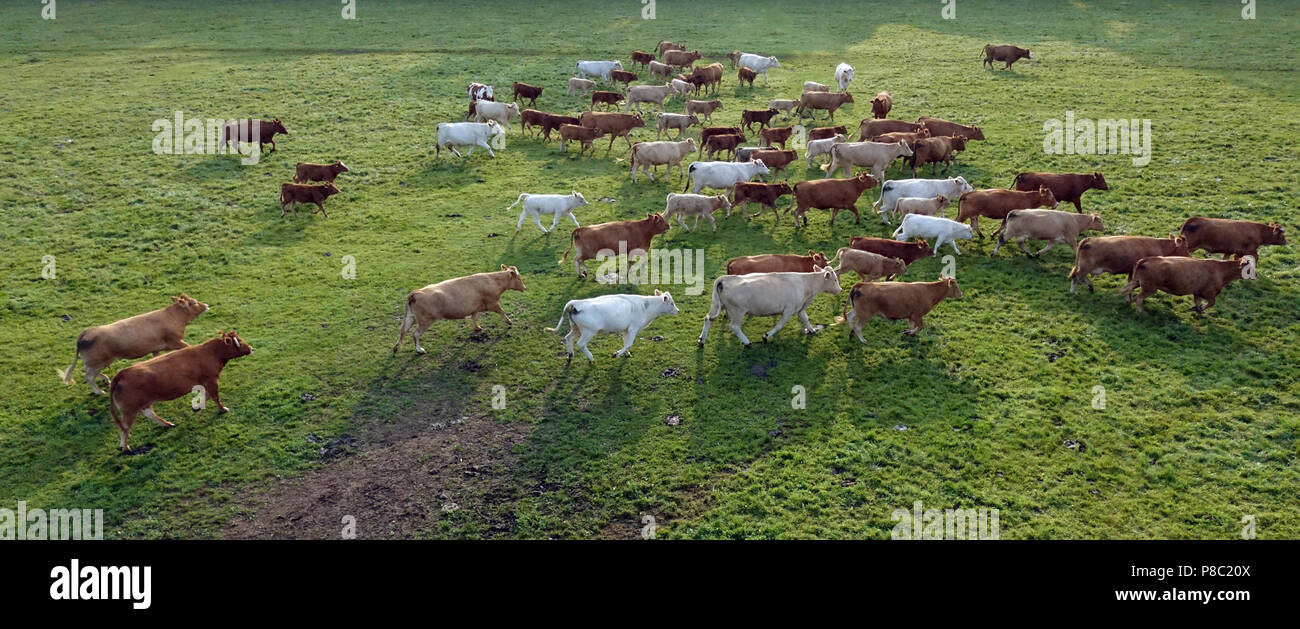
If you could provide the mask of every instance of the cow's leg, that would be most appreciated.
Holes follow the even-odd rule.
[[[575,227],[580,227],[578,220],[572,213],[572,209],[565,211],[569,218],[571,218],[575,225]]]
[[[577,325],[571,322],[571,328],[564,338],[567,352],[567,360],[571,362],[574,352],[574,340],[580,335],[580,330]]]
[[[1204,312],[1204,307],[1202,304],[1202,299],[1200,295],[1193,295],[1193,310],[1198,317]]]
[[[814,334],[816,331],[809,319],[806,310],[800,310],[798,314],[804,326],[804,332],[807,334]]]
[[[483,329],[479,323],[477,319],[479,312],[471,313],[471,318],[474,328],[475,332],[481,332]]]
[[[855,224],[860,224],[860,215],[859,211],[856,207],[856,203],[848,209],[851,209],[855,215]]]
[[[273,138],[268,142],[270,143],[272,147],[271,151],[268,151],[267,154],[273,153],[276,149],[276,145]],[[259,150],[261,147],[261,145],[259,145]]]
[[[316,201],[316,205],[318,206],[318,210],[322,213],[324,218],[329,218],[323,206],[323,201]],[[314,214],[316,211],[311,212]]]
[[[923,319],[923,315],[917,314],[909,318],[909,321],[912,325],[912,327],[902,332],[907,335],[915,335],[924,326]]]
[[[491,304],[490,309],[502,316],[507,326],[511,326],[513,325],[511,320],[502,308],[499,302]]]
[[[630,327],[625,330],[623,335],[624,343],[623,347],[619,350],[615,352],[613,356],[617,357],[621,355],[630,357],[630,347],[632,346],[639,331],[639,328]]]
[[[1046,246],[1040,250],[1035,254],[1031,257],[1039,257],[1057,244],[1057,240],[1049,240]]]
[[[464,158],[464,156],[458,151],[456,146],[454,145],[448,145],[448,148],[459,158]]]
[[[1146,298],[1156,290],[1150,289],[1144,286],[1137,296],[1135,300],[1137,311],[1139,313],[1144,313],[1144,309],[1143,305]]]
[[[948,243],[956,254],[960,255],[961,253],[955,243],[955,238],[949,240]]]
[[[420,343],[419,337],[424,333],[432,322],[432,320],[428,323],[420,323],[412,334],[413,342],[414,340],[416,350],[418,354],[425,354],[427,353]]]
[[[971,217],[970,223],[972,230],[978,238],[982,239],[984,237],[982,233],[978,227],[978,215]]]
[[[706,215],[710,222],[712,226],[712,231],[716,233],[717,229],[716,221],[711,213]]]
[[[84,366],[84,377],[87,383],[94,393],[98,395],[106,395],[107,393],[99,388],[96,384],[97,377],[105,377],[100,373],[101,365],[93,365],[87,362]]]
[[[698,231],[698,229],[700,218],[700,214],[696,213],[695,219],[693,227],[691,231]],[[715,232],[716,230],[716,223],[715,225]]]
[[[676,217],[683,230],[690,232],[690,228],[686,224],[684,221],[684,216],[681,212],[676,213]]]
[[[1075,197],[1072,201],[1076,208],[1076,212],[1082,213],[1081,202],[1081,197]]]
[[[141,414],[163,426],[168,428],[176,426],[175,424],[163,419],[156,414],[151,405],[141,410]]]
[[[745,316],[744,312],[734,313],[729,310],[727,314],[729,321],[729,326],[732,331],[741,341],[744,346],[749,346],[752,342],[743,334],[742,326]]]
[[[1029,257],[1035,257],[1033,253],[1028,250],[1025,245],[1027,238],[1022,237],[1017,239],[1017,243],[1020,249]]]
[[[782,314],[773,328],[763,335],[762,339],[765,343],[778,332],[794,314],[793,312],[787,312]]]
[[[138,411],[131,409],[121,409],[121,419],[114,418],[114,422],[120,431],[119,447],[121,454],[131,454],[131,450],[129,446],[129,433],[133,424]]]
[[[203,385],[206,396],[216,403],[218,407],[218,411],[221,413],[229,412],[229,408],[222,404],[219,398],[219,381],[214,377],[204,382]]]
[[[548,233],[554,231],[558,223],[560,216],[560,212],[555,212],[553,215],[553,219],[552,224],[549,229],[543,229],[544,233]],[[541,226],[539,221],[539,227]]]
[[[476,145],[484,148],[489,154],[491,158],[495,158],[494,152],[491,147],[486,141],[480,140]],[[471,147],[471,152],[474,147]]]
[[[830,225],[833,226],[835,219],[837,215],[840,210],[840,208],[832,208],[832,216],[830,221]],[[806,221],[805,224],[806,226]]]
[[[596,332],[595,330],[582,330],[581,335],[577,342],[578,347],[586,357],[590,363],[594,363],[594,359],[587,346],[591,339],[595,336]]]

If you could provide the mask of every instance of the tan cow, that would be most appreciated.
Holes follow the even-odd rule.
[[[480,273],[446,280],[410,292],[407,297],[404,317],[400,328],[398,341],[393,347],[394,354],[399,350],[404,337],[409,332],[413,339],[417,353],[426,354],[419,338],[435,320],[471,318],[476,331],[483,331],[476,318],[479,313],[493,310],[503,317],[507,326],[513,324],[499,304],[500,296],[507,290],[525,291],[525,287],[516,267],[502,264],[500,271]]]
[[[803,92],[801,96],[798,111],[802,117],[804,110],[828,110],[829,120],[833,121],[835,111],[844,104],[854,102],[852,94],[848,92],[831,93],[827,92]]]
[[[188,346],[183,339],[187,324],[200,314],[208,310],[208,305],[183,294],[172,298],[172,303],[167,307],[121,320],[110,324],[86,328],[78,335],[72,363],[66,370],[56,370],[64,383],[73,384],[72,373],[79,359],[84,362],[84,378],[95,394],[103,395],[107,393],[96,386],[96,377],[109,381],[100,371],[118,359],[136,359],[151,353],[156,356],[167,350],[177,350]]]
[[[671,176],[671,167],[676,164],[679,168],[679,176],[686,177],[683,162],[684,157],[695,151],[696,147],[694,139],[689,137],[681,141],[670,141],[638,142],[632,146],[629,154],[630,160],[630,175],[635,183],[638,169],[647,173],[651,181],[655,181],[653,168],[658,165],[666,165],[666,176]]]
[[[1086,238],[1080,241],[1076,251],[1075,264],[1068,276],[1071,281],[1069,292],[1073,293],[1078,282],[1086,283],[1090,291],[1094,291],[1093,283],[1089,276],[1105,274],[1126,274],[1130,280],[1133,267],[1142,258],[1158,256],[1189,256],[1186,239],[1179,235],[1168,238],[1159,238],[1140,236],[1118,236]]]
[[[741,328],[746,316],[780,316],[777,324],[762,336],[764,343],[774,336],[792,316],[798,315],[803,324],[805,334],[812,334],[816,332],[807,316],[806,309],[813,299],[821,293],[840,294],[842,290],[838,277],[831,268],[816,268],[810,272],[791,272],[757,273],[746,275],[723,275],[716,279],[713,287],[711,308],[705,319],[698,343],[702,347],[712,324],[724,310],[729,318],[730,328],[746,348],[751,344]]]
[[[1029,257],[1038,257],[1058,243],[1065,243],[1075,250],[1079,233],[1086,230],[1104,231],[1103,221],[1098,214],[1079,214],[1053,210],[1024,209],[1010,211],[998,231],[998,241],[993,251],[995,255],[1000,246],[1014,239],[1022,251]],[[1027,239],[1045,240],[1049,243],[1041,250],[1036,253],[1030,253],[1024,244]]]
[[[785,272],[810,272],[815,269],[829,266],[824,253],[809,250],[807,255],[783,254],[763,254],[737,257],[730,259],[726,265],[726,274],[733,275],[742,275],[754,273]]]
[[[859,276],[860,281],[872,281],[878,278],[890,278],[906,273],[907,264],[902,258],[890,257],[849,247],[841,247],[829,263],[838,263],[834,270],[838,274],[842,275],[845,271],[855,271]]]
[[[998,220],[1003,220],[1010,211],[1018,209],[1032,209],[1045,206],[1054,210],[1059,203],[1049,188],[1043,186],[1034,191],[1019,191],[1003,189],[990,189],[976,190],[962,194],[958,202],[958,222],[969,220],[972,229],[979,237],[983,236],[978,227],[978,218],[983,217]]]
[[[855,334],[860,342],[866,344],[861,331],[864,324],[876,316],[891,320],[907,319],[912,325],[902,333],[913,336],[924,326],[923,317],[944,299],[960,299],[963,295],[955,279],[949,276],[933,282],[860,282],[852,288],[846,310],[850,312],[847,317],[841,316],[840,320],[846,321],[850,328],[850,337]]]

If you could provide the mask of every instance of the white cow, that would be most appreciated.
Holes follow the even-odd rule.
[[[481,101],[476,104],[475,122],[483,122],[489,120],[493,120],[499,123],[508,132],[510,128],[509,121],[513,118],[517,118],[521,116],[518,105],[514,103],[501,103],[490,101]]]
[[[678,165],[680,176],[685,177],[682,161],[688,154],[696,151],[696,143],[692,137],[681,141],[667,141],[639,142],[633,145],[630,151],[631,175],[635,183],[638,169],[648,174],[651,181],[655,181],[653,169],[658,165],[666,165],[666,176],[671,176],[671,166]]]
[[[555,328],[544,328],[549,332],[557,332],[567,315],[570,321],[570,329],[564,338],[569,360],[573,358],[575,337],[578,346],[590,362],[594,364],[594,358],[586,346],[598,332],[619,333],[623,334],[624,346],[612,356],[630,356],[629,350],[639,332],[659,316],[666,314],[677,315],[679,311],[670,294],[655,290],[653,296],[622,294],[611,294],[588,299],[572,300],[565,304],[560,319]]]
[[[677,93],[685,100],[695,89],[695,84],[675,78],[671,80],[670,84]]]
[[[436,156],[440,156],[441,148],[445,146],[450,147],[451,151],[459,157],[468,157],[476,147],[482,147],[488,151],[490,156],[495,157],[488,140],[494,137],[505,133],[501,126],[495,121],[490,121],[486,123],[469,122],[441,123],[437,125],[435,150]],[[462,156],[455,148],[459,146],[466,146],[470,147],[466,155]]]
[[[960,256],[960,252],[955,243],[955,239],[970,239],[974,237],[971,227],[967,224],[942,217],[930,216],[919,214],[910,214],[904,217],[900,225],[894,232],[892,237],[897,240],[908,241],[918,236],[925,239],[934,239],[933,251],[936,255],[941,245],[945,242],[951,245],[954,252]]]
[[[666,220],[671,221],[671,216],[676,215],[679,222],[685,231],[693,231],[698,230],[700,215],[706,216],[713,227],[715,233],[717,229],[716,222],[712,215],[717,210],[726,209],[729,213],[732,206],[725,194],[710,196],[694,194],[685,194],[669,193],[666,198],[666,206],[663,215]],[[688,228],[684,220],[684,215],[695,215],[695,223],[693,228]]]
[[[882,186],[881,196],[873,205],[873,210],[879,212],[883,223],[888,224],[887,216],[889,212],[895,211],[897,200],[906,197],[933,197],[941,194],[949,199],[957,199],[964,193],[973,191],[973,187],[968,184],[964,178],[960,177],[945,179],[903,179],[887,181]]]
[[[847,138],[844,134],[836,134],[834,137],[815,140],[812,140],[807,143],[806,158],[807,167],[811,167],[813,162],[814,157],[824,154],[831,154],[834,146],[838,144],[846,142]]]
[[[739,66],[748,67],[763,76],[765,85],[768,83],[767,70],[773,67],[781,67],[778,59],[774,56],[764,56],[747,53],[743,53],[739,55],[737,62]]]
[[[689,166],[688,171],[692,181],[688,185],[692,193],[697,193],[705,187],[711,187],[723,189],[731,189],[736,183],[751,181],[756,175],[770,175],[770,170],[760,159],[749,162],[724,162],[720,161],[694,162]]]
[[[831,267],[821,268],[814,266],[812,272],[774,272],[739,275],[723,275],[714,282],[712,304],[698,341],[700,346],[704,344],[713,321],[725,310],[733,332],[745,346],[751,345],[741,328],[746,315],[765,316],[781,316],[776,325],[762,336],[765,342],[775,335],[791,317],[797,314],[804,325],[804,333],[811,334],[815,332],[807,316],[806,308],[817,295],[824,292],[837,295],[842,291],[838,277]]]
[[[863,142],[843,143],[835,145],[831,148],[831,160],[827,170],[827,177],[833,176],[837,170],[843,169],[846,177],[852,177],[854,166],[865,166],[870,168],[873,176],[879,181],[883,181],[885,172],[890,164],[900,156],[905,157],[912,156],[913,152],[906,142],[884,143],[867,141]]]
[[[651,103],[656,106],[662,111],[666,100],[678,92],[669,82],[661,86],[645,85],[632,86],[627,89],[625,95],[625,113],[629,112],[634,103],[638,112],[642,114],[641,103]]]
[[[549,194],[537,194],[521,193],[515,202],[506,209],[511,209],[522,202],[523,206],[516,230],[520,230],[527,216],[531,215],[538,226],[544,233],[549,233],[554,230],[561,216],[567,216],[572,219],[576,226],[580,226],[578,220],[571,214],[574,208],[588,205],[583,195],[576,191],[571,191],[569,195]],[[553,215],[553,220],[550,229],[543,228],[539,216],[543,214]]]
[[[827,85],[812,81],[806,81],[803,85],[802,92],[829,92]]]
[[[623,70],[622,62],[617,60],[609,61],[595,61],[583,60],[577,62],[577,72],[581,78],[586,78],[590,76],[595,76],[600,77],[602,81],[608,81],[610,78],[610,72],[615,69],[619,70]]]
[[[854,67],[846,63],[840,63],[835,70],[834,76],[841,92],[847,91],[847,89],[854,77]]]

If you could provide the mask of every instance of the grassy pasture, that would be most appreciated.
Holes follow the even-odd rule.
[[[953,168],[977,188],[1006,187],[1019,170],[1104,171],[1112,190],[1084,194],[1085,211],[1101,212],[1110,234],[1166,235],[1192,214],[1279,221],[1294,231],[1300,106],[1297,56],[1300,6],[1260,0],[1256,20],[1242,20],[1238,2],[958,2],[956,20],[941,19],[941,2],[657,2],[655,20],[642,20],[640,3],[578,0],[560,3],[358,1],[356,20],[341,20],[339,2],[58,2],[56,20],[41,20],[38,3],[0,4],[1,168],[0,353],[0,506],[104,508],[109,538],[329,535],[345,513],[358,516],[360,537],[638,537],[644,513],[656,516],[659,538],[888,538],[895,508],[999,508],[1002,538],[1236,538],[1243,514],[1256,515],[1261,539],[1300,537],[1300,316],[1300,259],[1295,246],[1264,248],[1257,281],[1233,283],[1203,318],[1190,312],[1190,298],[1154,297],[1139,317],[1114,292],[1120,278],[1099,278],[1097,293],[1066,294],[1072,255],[1060,246],[1040,260],[965,242],[955,268],[966,298],[939,305],[916,338],[902,337],[903,323],[871,322],[864,348],[839,325],[805,338],[794,321],[769,344],[743,349],[723,324],[694,347],[709,300],[670,285],[682,314],[656,320],[623,361],[612,336],[592,342],[597,365],[564,364],[560,335],[545,333],[567,299],[657,288],[581,282],[556,262],[568,244],[571,222],[548,236],[504,210],[520,192],[582,192],[592,204],[576,212],[583,224],[645,216],[683,181],[629,182],[623,141],[589,159],[513,132],[495,158],[433,158],[434,125],[464,118],[465,84],[476,79],[507,93],[513,79],[544,86],[540,110],[578,112],[586,103],[562,89],[577,59],[623,58],[667,38],[701,50],[709,63],[735,48],[777,55],[783,64],[751,90],[726,74],[715,124],[738,123],[742,110],[796,95],[805,79],[830,83],[836,62],[853,63],[858,100],[835,117],[852,128],[870,113],[869,94],[890,89],[897,119],[930,115],[981,125],[989,141],[971,143]],[[187,398],[157,406],[176,430],[137,421],[132,444],[156,446],[144,456],[119,457],[105,399],[56,381],[80,329],[157,308],[183,291],[213,306],[189,326],[190,343],[236,328],[258,351],[226,367],[221,386],[230,414],[188,411]],[[429,356],[390,352],[407,290],[504,264],[518,265],[529,290],[502,297],[514,327],[485,314],[486,334],[471,338],[469,322],[438,322],[424,339]],[[720,219],[718,233],[671,231],[654,246],[705,250],[708,282],[737,254],[837,249],[855,235],[888,235],[869,209],[875,190],[864,195],[862,224],[814,210],[806,230],[772,217]],[[197,118],[281,117],[291,134],[251,167],[230,156],[153,154],[151,122],[180,112]],[[1045,155],[1043,122],[1075,117],[1151,119],[1154,156],[1143,168],[1124,155]],[[278,188],[298,162],[339,159],[352,167],[327,205],[331,217],[279,217]],[[1019,43],[1035,53],[1009,72],[980,69],[984,43]],[[815,323],[830,324],[841,303],[823,295],[808,311]],[[933,280],[943,262],[927,258],[903,279]],[[57,279],[41,279],[44,255],[56,258]],[[766,317],[745,325],[752,339],[773,324]],[[791,408],[795,385],[806,388],[807,409]],[[491,408],[494,385],[506,387],[506,408]],[[355,256],[356,279],[342,278],[343,256]],[[1096,386],[1105,387],[1105,410],[1092,409]],[[320,455],[329,443],[350,445],[337,457]],[[822,176],[798,164],[792,181]]]

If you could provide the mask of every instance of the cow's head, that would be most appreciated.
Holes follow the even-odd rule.
[[[899,146],[899,154],[902,156],[913,156],[914,152],[913,147],[905,141],[900,141],[897,143]]]
[[[823,253],[812,250],[808,250],[808,255],[814,267],[824,267],[828,266],[827,259]]]
[[[586,206],[588,203],[583,195],[577,191],[571,191],[571,196],[575,198],[576,204],[574,207]]]
[[[1094,172],[1090,182],[1090,187],[1099,190],[1110,190],[1101,172]]]
[[[885,260],[883,264],[883,270],[888,277],[906,274],[907,268],[905,261],[900,258],[890,257]]]
[[[289,134],[287,130],[279,118],[277,117],[271,123],[273,134],[277,133],[282,134],[288,135]]]
[[[732,207],[731,203],[728,199],[726,194],[718,194],[713,197],[712,208],[713,210],[724,209],[729,209]]]
[[[1265,242],[1262,244],[1277,245],[1285,245],[1287,244],[1284,233],[1284,229],[1280,224],[1274,223],[1267,224],[1267,233]]]
[[[1171,255],[1176,256],[1190,256],[1186,238],[1180,234],[1171,233],[1170,236],[1174,247]]]
[[[1055,209],[1058,205],[1058,201],[1052,192],[1048,187],[1040,185],[1038,192],[1040,206],[1047,206],[1051,209]]]
[[[654,295],[660,298],[657,302],[659,314],[679,315],[679,310],[670,294],[656,289]]]
[[[181,313],[187,321],[192,320],[200,314],[208,310],[209,306],[192,298],[186,294],[171,297],[172,303],[169,308]]]
[[[755,168],[755,173],[760,174],[770,174],[770,170],[764,163],[761,159],[756,159],[751,162]]]
[[[336,173],[341,173],[350,172],[349,168],[339,160],[336,160],[332,165],[332,166]]]
[[[951,138],[950,142],[954,151],[960,151],[965,150],[968,138],[964,135],[956,135]]]
[[[959,287],[955,278],[951,277],[943,277],[942,282],[944,283],[946,291],[945,294],[945,298],[952,299],[959,299],[963,297],[963,295]]]
[[[506,284],[504,290],[509,290],[524,291],[525,287],[521,277],[516,266],[508,266],[501,263],[499,273],[505,274]]]
[[[340,191],[333,182],[326,182],[318,186],[325,194],[327,198],[332,195],[340,193]]]
[[[645,219],[648,223],[652,234],[659,234],[667,232],[669,229],[669,225],[662,213],[654,213],[652,212],[647,214],[647,219]]]
[[[920,255],[920,257],[926,257],[933,256],[934,254],[927,242],[922,237],[916,237],[910,244]]]
[[[1105,231],[1105,227],[1099,214],[1094,213],[1088,215],[1087,225],[1082,229],[1089,230]]]
[[[624,69],[621,63],[621,61],[617,60],[615,60],[613,66],[614,67],[620,70]]]
[[[776,194],[776,196],[788,195],[793,193],[793,190],[787,181],[772,185],[771,188]]]
[[[820,274],[819,283],[820,292],[826,292],[837,295],[843,291],[838,277],[833,268],[828,265],[824,266],[813,265],[812,273]]]
[[[875,177],[868,173],[865,172],[853,177],[864,190],[873,187],[878,183]]]
[[[974,191],[973,187],[960,175],[952,180],[958,185],[958,195]]]
[[[841,103],[855,103],[854,99],[851,93],[846,91],[841,94]]]
[[[778,59],[774,56],[766,57],[773,67],[781,67]]]
[[[218,334],[216,346],[220,357],[227,361],[236,358],[249,355],[253,353],[253,348],[237,335],[236,331],[229,331]]]
[[[1017,49],[1021,56],[1028,59],[1033,59],[1032,52],[1028,49]]]

